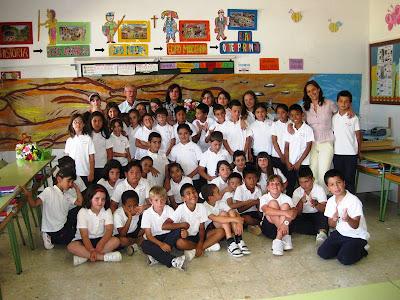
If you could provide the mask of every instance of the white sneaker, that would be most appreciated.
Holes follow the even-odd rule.
[[[243,254],[238,245],[236,242],[232,242],[228,247],[227,250],[230,255],[234,257],[242,257],[243,255]]]
[[[185,250],[184,252],[184,256],[185,256],[187,261],[189,262],[189,261],[193,260],[194,256],[195,258],[196,250],[194,249],[190,250]]]
[[[283,244],[283,248],[285,251],[290,250],[294,249],[293,248],[292,242],[291,235],[286,235],[284,236],[283,236],[282,240]]]
[[[248,248],[246,244],[243,240],[239,240],[241,241],[238,244],[238,245],[241,251],[244,255],[248,255],[252,253],[251,252]]]
[[[77,266],[84,263],[88,261],[88,259],[83,257],[75,256],[74,254],[73,259],[73,265],[76,266]]]
[[[122,256],[120,252],[116,251],[115,252],[111,252],[104,254],[104,261],[107,262],[118,262],[122,260]]]
[[[182,256],[177,257],[173,259],[171,263],[173,267],[179,270],[184,271],[185,269],[185,265],[184,265],[186,257],[184,256],[186,255],[182,255]]]
[[[282,256],[283,254],[283,247],[284,249],[283,243],[282,241],[278,239],[274,239],[272,243],[272,251],[273,255]]]
[[[216,243],[211,246],[205,249],[205,251],[216,252],[220,250],[220,248],[221,248],[219,243]]]
[[[327,236],[325,232],[321,231],[316,235],[316,246],[318,247],[323,244],[323,243],[327,238]]]
[[[130,245],[126,247],[126,252],[128,256],[132,256],[133,255],[135,251],[133,245]]]
[[[49,250],[54,248],[54,244],[52,244],[51,239],[51,238],[46,232],[42,232],[42,237],[45,249]]]
[[[364,248],[367,252],[370,248],[370,245],[367,243],[364,247]]]
[[[147,255],[148,259],[148,263],[150,267],[151,266],[155,265],[159,263],[155,258],[149,255]]]

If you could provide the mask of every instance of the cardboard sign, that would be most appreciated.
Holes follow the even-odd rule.
[[[90,46],[88,45],[66,45],[64,46],[47,46],[47,57],[51,58],[66,57],[75,57],[90,56]]]
[[[29,59],[29,47],[8,47],[6,48],[0,48],[0,59]]]
[[[260,70],[279,70],[279,58],[260,58]]]
[[[230,41],[228,42],[221,42],[220,45],[220,53],[223,54],[231,54],[235,53],[242,54],[251,54],[260,53],[260,43],[258,42],[242,42]]]
[[[207,43],[168,43],[167,46],[167,54],[170,55],[204,55],[208,54]]]
[[[109,56],[148,56],[148,45],[146,44],[110,44],[109,47]]]

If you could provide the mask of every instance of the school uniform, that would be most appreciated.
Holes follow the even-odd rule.
[[[347,191],[343,199],[337,204],[335,195],[328,199],[324,215],[330,219],[337,211],[339,218],[336,225],[336,231],[332,232],[318,250],[318,254],[321,258],[328,259],[336,257],[342,264],[347,265],[354,264],[369,253],[364,249],[370,236],[368,232],[365,218],[363,212],[362,204],[358,197]],[[346,210],[349,217],[354,218],[360,216],[359,228],[353,229],[347,222],[342,220],[345,210]]]
[[[112,144],[113,152],[121,153],[125,153],[130,150],[129,149],[129,143],[127,138],[121,134],[120,136],[116,136],[113,132],[110,137],[110,140]],[[118,160],[121,164],[123,167],[127,165],[129,160],[125,157],[113,157],[113,159]]]
[[[270,156],[272,153],[272,147],[273,149],[272,140],[273,125],[274,123],[270,120],[267,119],[264,121],[255,120],[250,126],[251,135],[253,140],[253,146],[252,144],[253,151],[255,156],[262,152],[267,152]]]
[[[264,195],[267,191],[268,177],[266,173],[261,172],[260,175],[259,179],[258,184],[261,189],[261,190]],[[282,171],[278,168],[273,167],[272,169],[274,175],[277,175],[281,177],[283,184],[287,182],[287,178],[283,175]]]
[[[180,164],[183,170],[185,175],[187,175],[194,171],[198,167],[198,163],[202,156],[202,152],[199,146],[193,142],[189,142],[185,144],[180,143],[175,145],[172,149],[170,155],[170,159],[172,162],[176,162]],[[200,178],[197,173],[193,178],[194,181]]]
[[[173,196],[176,204],[180,204],[183,203],[182,196],[181,198],[180,191],[181,187],[186,183],[194,184],[191,178],[186,176],[182,176],[182,180],[178,183],[177,183],[171,179],[170,180],[170,189],[167,193],[167,195],[171,197]]]
[[[314,183],[311,191],[307,198],[307,202],[303,203],[303,209],[301,214],[299,214],[293,222],[293,231],[302,234],[312,235],[316,235],[322,229],[328,231],[328,219],[324,215],[324,213],[319,211],[314,207],[311,206],[310,201],[312,199],[316,199],[320,203],[326,203],[327,201],[326,194],[324,188],[316,183]],[[300,185],[294,192],[292,197],[294,205],[297,206],[304,194],[304,190]]]
[[[160,186],[164,186],[165,174],[165,168],[168,164],[169,162],[165,154],[163,153],[154,153],[149,150],[148,149],[147,155],[153,159],[153,167],[160,173],[156,176],[152,176],[154,175],[150,174],[153,179],[153,181],[156,185]]]
[[[92,140],[94,145],[95,151],[95,177],[94,182],[96,182],[103,176],[102,172],[104,167],[107,162],[107,150],[113,147],[111,140],[109,138],[105,138],[101,132],[93,132],[92,136]]]
[[[118,229],[119,228],[123,228],[127,222],[128,218],[125,213],[123,207],[119,207],[114,213],[113,216],[114,225],[113,234],[117,236],[119,236],[120,235]],[[138,232],[140,228],[138,225],[139,220],[139,216],[137,215],[133,215],[135,216],[132,216],[131,222],[126,236],[132,238],[136,238],[138,234]]]
[[[209,149],[205,152],[202,155],[200,161],[199,166],[205,167],[207,170],[207,174],[210,176],[216,176],[216,168],[219,161],[224,160],[228,161],[230,163],[232,162],[232,158],[226,150],[221,148],[217,153],[214,152]]]
[[[282,153],[283,154],[284,154],[285,142],[284,137],[287,131],[288,124],[292,122],[290,120],[285,123],[284,123],[279,120],[278,120],[273,123],[271,130],[271,140],[273,135],[277,137],[277,142]],[[273,146],[272,147],[271,160],[273,167],[279,168],[286,177],[287,175],[287,170],[286,166],[281,160],[277,152]]]
[[[147,198],[149,198],[149,194],[150,188],[149,184],[147,180],[143,178],[141,178],[138,183],[138,185],[134,188],[128,183],[127,179],[125,179],[117,185],[116,186],[112,197],[111,200],[117,203],[121,206],[121,197],[123,193],[124,192],[128,190],[133,190],[138,194],[139,198],[139,205],[144,205]]]
[[[131,158],[135,158],[136,150],[137,150],[136,143],[136,139],[135,137],[136,133],[140,127],[139,125],[134,128],[133,128],[130,126],[128,126],[126,131],[129,142],[129,149],[131,157]]]
[[[173,132],[176,144],[180,143],[180,141],[178,133],[178,126],[181,125],[177,123],[172,126],[173,128]],[[191,123],[187,121],[183,124],[187,124],[190,128],[192,131],[191,137],[192,137],[196,134],[196,130],[197,128]]]
[[[109,182],[103,178],[101,178],[97,183],[103,186],[107,191],[111,200],[113,197],[114,192],[117,185],[123,181],[125,180],[123,179],[118,179],[114,186],[111,186]]]
[[[208,218],[211,214],[217,216],[222,212],[227,212],[231,209],[230,208],[225,201],[218,200],[215,204],[214,206],[210,205],[206,200],[203,204],[206,210]],[[207,229],[213,222],[211,219],[207,219],[207,220],[205,223],[205,228]],[[209,228],[212,229],[214,228]]]
[[[95,154],[95,149],[94,144],[92,139],[89,135],[84,134],[80,135],[76,135],[67,139],[65,146],[65,153],[69,156],[75,160],[76,172],[76,176],[85,177],[81,179],[87,178],[90,172],[89,155]]]
[[[137,139],[144,142],[148,142],[148,138],[151,132],[155,132],[157,131],[152,128],[153,129],[149,129],[145,126],[140,126],[140,127],[136,132],[135,137],[135,141]],[[138,147],[136,148],[135,159],[139,160],[145,156],[146,156],[147,152],[147,149],[143,149]]]
[[[249,138],[252,134],[250,129],[246,128],[247,129],[242,129],[240,119],[239,121],[233,122],[230,121],[230,123],[227,129],[227,134],[226,139],[224,134],[224,136],[233,152],[237,150],[239,150],[244,151],[247,138]]]
[[[233,198],[233,202],[242,201],[259,199],[262,195],[261,189],[260,188],[256,186],[253,192],[251,192],[244,183],[236,188]],[[250,215],[252,218],[261,220],[260,215],[256,206],[254,204],[253,206],[242,212],[239,213],[242,215]]]
[[[242,177],[243,179],[243,172],[238,170],[237,166],[235,166],[233,170],[233,172],[240,174]]]
[[[210,184],[215,184],[218,188],[221,192],[222,191],[228,187],[228,182],[223,180],[221,176],[219,176],[217,177],[212,180],[211,180]]]
[[[359,117],[355,116],[349,118],[347,113],[341,116],[338,111],[332,118],[332,129],[333,127],[335,141],[334,146],[334,151],[333,162],[335,169],[337,169],[343,174],[346,183],[346,187],[351,193],[355,193],[355,179],[358,156],[358,145],[356,135],[356,131],[360,131]]]
[[[175,247],[176,241],[180,238],[181,230],[177,229],[171,231],[169,230],[163,230],[162,226],[167,219],[172,219],[174,212],[172,208],[166,205],[163,210],[161,215],[155,212],[152,206],[145,210],[142,217],[141,226],[142,229],[150,229],[153,236],[160,241],[166,243],[172,247]],[[142,249],[145,254],[150,255],[155,259],[168,267],[172,266],[171,262],[175,257],[170,254],[170,252],[163,251],[158,245],[146,239],[148,238],[144,235],[145,240],[142,243]]]
[[[273,198],[273,196],[269,193],[267,193],[260,198],[260,204],[259,208],[260,212],[263,212],[263,206],[268,205],[269,202],[273,200],[277,201],[279,206],[282,206],[283,204],[287,204],[292,208],[296,207],[295,206],[291,198],[287,195],[283,193],[281,193],[277,199]],[[275,239],[277,234],[277,230],[276,226],[268,221],[264,213],[263,216],[261,228],[263,234],[267,237],[271,239]],[[292,229],[292,224],[290,224],[289,227],[289,234],[291,233]]]
[[[246,117],[247,124],[252,125],[256,120],[254,113],[250,111],[247,111],[247,119]]]
[[[75,206],[76,197],[74,198],[70,193],[61,191],[57,185],[46,187],[38,196],[42,202],[42,222],[41,231],[47,233],[51,238],[53,244],[60,244],[67,245],[74,238],[76,230],[76,217],[78,210],[73,209]]]
[[[154,128],[161,136],[161,143],[160,152],[165,153],[167,152],[169,146],[172,139],[175,138],[174,132],[172,126],[168,124],[162,126],[162,125],[157,124]]]
[[[207,122],[208,125],[208,128],[212,128],[215,127],[216,122],[214,119],[207,117],[206,121],[205,122],[201,122],[200,120],[195,119],[193,122],[193,124],[195,128],[195,134],[197,134],[198,130],[197,124],[198,125],[204,126]],[[205,139],[207,135],[208,131],[202,130],[201,133],[200,137],[197,143],[203,153],[204,152],[209,148],[209,144],[205,142]]]

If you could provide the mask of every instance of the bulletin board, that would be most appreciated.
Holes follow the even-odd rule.
[[[369,50],[370,60],[369,58],[370,82],[370,104],[381,104],[400,105],[400,84],[399,77],[400,55],[400,39],[392,40],[383,42],[370,44]]]

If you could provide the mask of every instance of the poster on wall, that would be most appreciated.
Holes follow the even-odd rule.
[[[21,72],[19,71],[2,71],[0,76],[2,80],[14,80],[21,79]]]
[[[210,41],[210,25],[208,20],[196,20],[192,21],[186,20],[183,20],[179,21],[179,38],[181,42],[187,42],[206,41]]]
[[[29,44],[33,44],[32,26],[32,22],[0,22],[0,44],[3,45]]]
[[[0,49],[0,59],[29,59],[29,47],[6,47],[8,48],[3,47],[1,48]]]
[[[170,55],[206,55],[208,52],[207,43],[168,43],[167,46],[167,54]]]
[[[118,42],[137,42],[150,42],[150,22],[148,21],[134,21],[130,20],[128,21],[123,21],[118,30]]]
[[[260,61],[260,70],[279,70],[279,58],[260,58],[259,63]]]
[[[50,58],[73,57],[85,57],[90,56],[90,46],[88,45],[58,45],[56,46],[47,46],[47,57]]]
[[[90,22],[58,22],[56,27],[57,37],[57,44],[70,44],[77,45],[90,44]]]
[[[257,10],[234,9],[233,9],[228,9],[227,14],[228,14],[229,22],[228,29],[231,30],[257,30]]]
[[[109,47],[109,56],[131,56],[135,57],[140,56],[148,56],[148,45],[146,44],[110,44]]]

